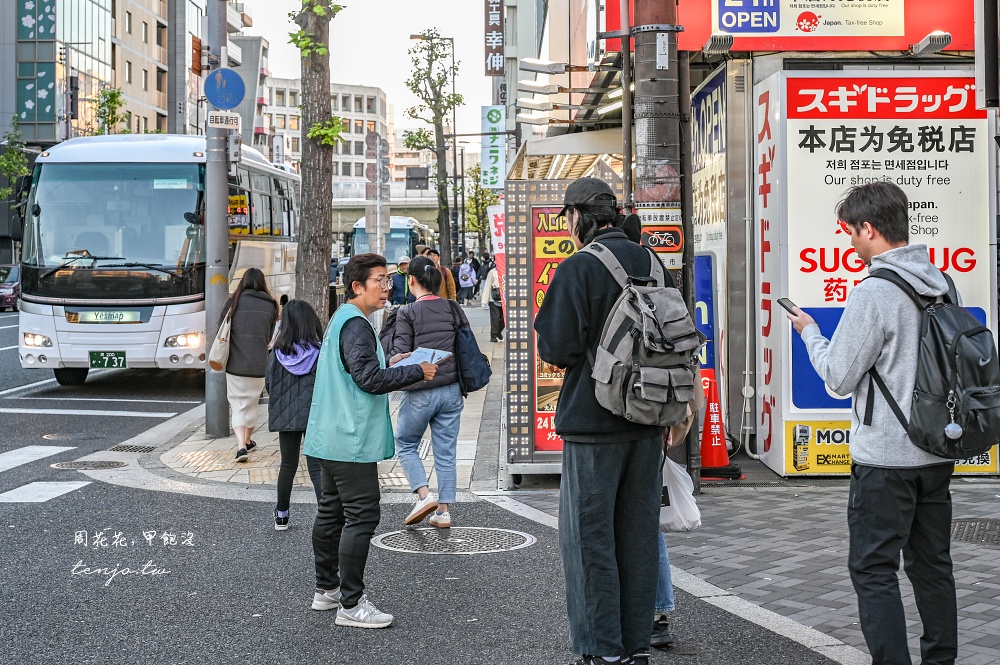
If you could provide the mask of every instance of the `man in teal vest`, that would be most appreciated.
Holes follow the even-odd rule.
[[[368,317],[385,306],[390,282],[384,257],[374,254],[363,254],[353,257],[344,270],[344,282],[348,299],[336,312],[329,325],[317,365],[317,374],[303,450],[304,454],[319,459],[322,470],[322,494],[312,535],[317,581],[312,610],[338,609],[335,624],[363,628],[385,628],[392,624],[393,616],[379,611],[367,597],[363,578],[370,542],[380,520],[379,491],[377,463],[394,455],[394,440],[387,393],[435,377],[436,365],[425,363],[392,367],[410,354],[397,354],[387,362]]]

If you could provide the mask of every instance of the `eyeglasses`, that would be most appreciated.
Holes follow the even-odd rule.
[[[384,289],[388,287],[389,281],[389,276],[381,276],[379,277],[370,277],[367,279],[376,281],[380,287],[380,288]]]

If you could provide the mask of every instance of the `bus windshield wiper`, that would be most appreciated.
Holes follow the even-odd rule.
[[[73,263],[82,259],[92,260],[95,263],[101,260],[120,260],[125,257],[111,256],[96,256],[88,254],[81,254],[70,258],[63,263],[47,271],[41,275],[39,279],[44,279],[59,271]]]
[[[126,262],[128,263],[106,265],[102,268],[145,268],[145,269],[157,271],[170,275],[175,278],[179,279],[183,277],[183,274],[170,270],[161,266],[146,263],[136,262]],[[122,257],[114,257],[118,259]]]

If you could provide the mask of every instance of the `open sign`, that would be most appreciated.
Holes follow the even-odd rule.
[[[683,251],[683,234],[681,226],[667,225],[652,225],[642,227],[641,237],[640,241],[642,245],[649,248],[658,253],[675,253]]]

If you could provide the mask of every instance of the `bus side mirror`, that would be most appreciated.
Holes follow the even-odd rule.
[[[24,221],[20,211],[14,211],[11,216],[10,237],[14,242],[21,242],[23,238],[23,225]]]
[[[20,175],[16,180],[15,189],[15,198],[18,199],[22,198],[28,191],[32,183],[32,174]]]

